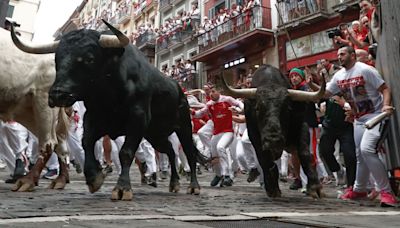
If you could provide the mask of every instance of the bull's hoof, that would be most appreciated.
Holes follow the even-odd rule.
[[[179,181],[173,182],[171,181],[169,188],[169,192],[173,192],[175,193],[179,192],[180,188],[180,184]]]
[[[322,190],[322,185],[318,184],[317,185],[313,185],[310,187],[309,187],[307,191],[310,196],[315,199],[320,199],[326,197],[326,195]]]
[[[99,172],[94,179],[94,181],[90,183],[87,183],[90,193],[93,193],[99,190],[101,187],[103,183],[106,176],[107,175],[103,172]]]
[[[69,183],[69,179],[62,175],[59,175],[56,179],[52,181],[48,188],[51,189],[60,190],[64,189],[67,183]]]
[[[189,186],[187,189],[187,194],[199,195],[200,193],[200,188],[198,187],[193,187]]]
[[[126,201],[131,201],[133,198],[133,193],[131,189],[124,189],[120,187],[115,187],[112,192],[111,199],[113,201],[121,200]]]
[[[14,185],[11,190],[13,191],[24,192],[30,192],[34,190],[34,187],[38,185],[37,182],[34,181],[33,177],[32,177],[28,175],[23,177],[19,179],[18,179]]]
[[[281,191],[278,189],[274,191],[267,191],[267,193],[268,197],[272,198],[276,198],[281,197]]]

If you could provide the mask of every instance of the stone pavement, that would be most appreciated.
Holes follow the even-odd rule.
[[[325,198],[318,200],[313,199],[297,191],[289,190],[289,183],[280,183],[283,197],[276,199],[270,199],[257,183],[246,183],[246,175],[240,175],[236,178],[233,187],[210,187],[209,183],[213,176],[211,173],[205,172],[198,177],[202,187],[200,196],[186,195],[186,188],[188,184],[185,177],[181,177],[181,193],[168,193],[168,181],[158,181],[158,188],[140,184],[140,179],[136,166],[131,172],[134,195],[133,201],[125,201],[111,202],[110,196],[117,179],[116,175],[108,176],[102,188],[94,194],[89,193],[82,174],[78,175],[73,169],[71,173],[71,183],[67,185],[66,189],[60,191],[46,189],[50,181],[41,179],[39,185],[34,192],[22,193],[10,192],[11,185],[3,183],[8,174],[5,170],[0,170],[0,227],[33,227],[40,223],[42,227],[179,227],[225,227],[218,223],[212,224],[207,222],[219,220],[237,222],[242,221],[243,227],[248,226],[245,221],[259,222],[259,219],[267,219],[262,227],[271,222],[285,222],[283,227],[382,227],[398,227],[400,223],[400,208],[379,208],[379,201],[357,201],[347,202],[337,199],[337,189],[334,184],[324,185]]]

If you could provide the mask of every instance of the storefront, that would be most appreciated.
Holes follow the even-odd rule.
[[[338,27],[339,24],[346,23],[350,23],[354,20],[358,20],[358,10],[353,9],[340,14],[336,13],[329,16],[322,17],[318,20],[310,21],[296,27],[287,28],[281,25],[278,39],[279,67],[282,72],[286,72],[295,67],[303,67],[308,66],[313,68],[316,64],[317,60],[326,59],[333,61],[337,61],[337,50],[333,43],[333,39],[329,38],[327,32]],[[286,31],[288,32],[291,42],[290,42]]]

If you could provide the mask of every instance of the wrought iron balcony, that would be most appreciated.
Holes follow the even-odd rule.
[[[311,0],[311,4],[305,4],[304,7],[300,7],[293,8],[291,4],[286,2],[287,1],[282,1],[278,3],[279,27],[296,27],[303,23],[308,24],[319,19],[323,18],[327,18],[329,15],[327,7],[327,0],[315,1],[317,0]],[[338,2],[340,0],[333,0]],[[330,1],[330,5],[331,3],[334,1]]]
[[[140,49],[147,47],[153,48],[155,47],[156,37],[154,32],[152,32],[146,31],[146,32],[142,34],[138,37],[136,39],[136,46]]]
[[[271,29],[271,8],[264,7],[260,6],[255,6],[251,11],[243,13],[234,17],[223,23],[209,30],[205,31],[201,34],[197,36],[199,47],[199,55],[203,52],[213,48],[224,44],[236,39],[240,36],[255,30],[264,28]]]
[[[171,0],[158,0],[160,1],[159,9],[162,13],[163,12],[171,8],[172,8]]]
[[[132,7],[130,5],[121,9],[116,12],[116,22],[119,24],[124,24],[128,22],[131,18]]]

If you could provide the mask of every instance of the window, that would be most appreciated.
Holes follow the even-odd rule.
[[[9,5],[8,8],[6,17],[12,18],[14,10],[14,6],[13,5]]]

